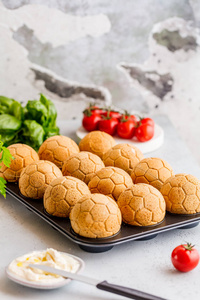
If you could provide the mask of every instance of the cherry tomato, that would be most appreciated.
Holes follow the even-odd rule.
[[[98,124],[98,129],[107,133],[111,135],[114,135],[116,132],[117,126],[119,122],[118,119],[114,118],[108,118],[104,119],[101,119]]]
[[[92,131],[97,129],[98,124],[101,119],[101,116],[98,114],[96,114],[92,112],[93,113],[87,114],[89,115],[84,114],[84,116],[82,122],[83,127],[88,131]]]
[[[138,119],[137,118],[135,115],[130,115],[130,119],[134,120],[136,123]]]
[[[90,106],[90,111],[91,109],[92,113],[98,114],[102,115],[100,114],[104,113],[104,110],[100,108],[97,106]]]
[[[119,136],[120,137],[126,139],[130,139],[134,137],[137,122],[132,119],[130,118],[132,117],[126,118],[126,115],[124,119],[122,118],[117,127],[117,133]]]
[[[144,118],[139,121],[139,125],[146,124],[150,125],[154,127],[155,123],[154,123],[153,119],[149,118]]]
[[[154,135],[154,126],[147,124],[142,124],[138,126],[135,131],[135,135],[137,139],[141,142],[145,142],[151,139]]]
[[[138,120],[138,119],[135,115],[131,115],[128,113],[129,112],[125,110],[124,114],[122,114],[120,120],[122,120],[126,119],[124,120],[129,119],[134,120],[137,124]]]
[[[110,110],[103,112],[102,115],[108,118],[114,118],[119,119],[123,116],[118,112],[114,111],[108,111]]]
[[[182,272],[186,272],[190,271],[196,267],[198,265],[199,261],[199,254],[198,252],[191,243],[187,243],[187,244],[177,246],[172,252],[171,256],[171,260],[173,264],[176,269]]]

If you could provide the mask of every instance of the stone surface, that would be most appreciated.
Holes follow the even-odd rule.
[[[161,22],[154,25],[149,37],[149,45],[150,55],[146,61],[142,64],[131,64],[121,63],[119,67],[122,71],[124,69],[133,87],[140,91],[147,103],[151,113],[167,113],[173,123],[188,143],[194,154],[199,158],[199,152],[196,141],[197,128],[200,124],[199,120],[200,116],[199,93],[199,85],[195,79],[200,77],[200,39],[199,30],[191,24],[191,22],[180,18],[174,17]]]

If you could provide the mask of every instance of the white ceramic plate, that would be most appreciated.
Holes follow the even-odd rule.
[[[155,128],[154,137],[150,140],[146,142],[139,142],[136,138],[130,139],[123,139],[117,136],[114,136],[116,143],[128,143],[133,145],[140,149],[144,155],[145,154],[154,151],[159,148],[163,144],[164,140],[164,132],[162,128],[157,124],[155,124]],[[76,132],[76,135],[81,139],[87,134],[89,133],[81,126]]]
[[[5,271],[8,278],[18,284],[29,287],[39,289],[54,289],[59,288],[71,282],[71,279],[67,278],[61,281],[55,282],[56,283],[40,282],[28,281],[28,280],[21,278],[23,277],[18,276],[10,271],[9,272],[8,266],[7,266]],[[63,253],[70,256],[79,262],[79,267],[77,271],[75,272],[77,273],[81,272],[84,269],[85,265],[84,261],[78,257],[72,255],[67,253]]]

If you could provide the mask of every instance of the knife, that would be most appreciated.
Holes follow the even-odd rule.
[[[36,264],[29,264],[29,267],[39,269],[44,271],[47,272],[59,275],[65,277],[73,279],[88,284],[96,286],[99,289],[109,292],[124,296],[128,298],[134,299],[137,300],[166,300],[166,299],[159,297],[140,291],[122,286],[111,284],[106,281],[99,282],[99,280],[74,273],[69,272],[44,265]]]

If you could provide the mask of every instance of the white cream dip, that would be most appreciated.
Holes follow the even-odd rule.
[[[66,280],[63,277],[55,274],[48,273],[44,271],[34,268],[30,268],[28,264],[36,264],[34,265],[40,264],[50,266],[55,268],[60,269],[74,273],[78,270],[80,265],[79,261],[68,255],[51,248],[47,248],[46,250],[40,251],[34,251],[30,253],[24,255],[13,260],[8,267],[8,270],[18,276],[29,281],[40,282],[55,282]]]

